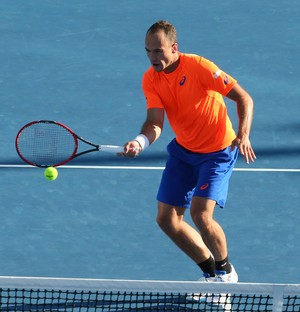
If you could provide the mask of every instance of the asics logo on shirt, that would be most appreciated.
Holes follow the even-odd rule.
[[[184,77],[180,80],[180,83],[179,81],[180,86],[183,86],[186,80],[186,76],[182,76]]]

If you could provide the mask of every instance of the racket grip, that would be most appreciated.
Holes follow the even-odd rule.
[[[99,148],[100,151],[114,153],[123,153],[124,151],[124,147],[122,146],[106,145],[100,145]]]

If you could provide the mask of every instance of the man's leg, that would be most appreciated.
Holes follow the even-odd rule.
[[[191,211],[191,215],[194,222],[201,234],[202,238],[206,245],[212,253],[215,259],[216,273],[218,277],[219,281],[226,282],[238,282],[238,276],[233,266],[229,263],[227,246],[226,237],[224,232],[222,228],[216,220],[214,220],[213,216],[215,205],[215,201],[205,198],[197,196],[194,196],[192,200]]]
[[[185,209],[180,207],[175,207],[159,202],[158,203],[158,208],[157,223],[166,234],[171,238],[173,242],[195,262],[200,266],[204,273],[208,273],[210,277],[215,275],[215,264],[213,259],[209,250],[203,241],[198,231],[196,230],[186,222],[184,220],[184,213]]]
[[[216,261],[220,261],[226,258],[228,254],[227,248],[226,237],[224,231],[216,220],[214,220],[213,215],[216,202],[213,200],[197,196],[194,196],[192,200],[190,211],[192,219],[195,224],[199,230],[201,234],[203,240],[206,245],[212,253]]]

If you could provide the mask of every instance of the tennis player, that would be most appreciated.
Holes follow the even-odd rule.
[[[166,21],[158,21],[147,30],[145,41],[145,47],[151,66],[144,74],[142,85],[147,105],[147,117],[138,136],[124,145],[124,157],[135,157],[159,138],[163,128],[165,113],[176,136],[167,146],[169,155],[157,194],[158,206],[157,222],[161,228],[181,250],[187,254],[203,271],[203,281],[212,282],[238,282],[238,276],[233,266],[229,261],[225,232],[213,217],[215,206],[224,207],[226,202],[229,180],[239,152],[242,154],[247,164],[254,161],[256,157],[249,138],[253,112],[253,101],[249,94],[238,84],[236,80],[209,60],[197,55],[179,52],[176,31],[173,25]],[[236,103],[239,122],[236,134],[228,117],[223,95]],[[184,213],[188,207],[196,229],[184,220]]]

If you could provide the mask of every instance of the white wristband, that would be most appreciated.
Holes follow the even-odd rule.
[[[139,134],[134,140],[138,142],[140,144],[142,151],[146,149],[150,144],[149,139],[143,134]]]

